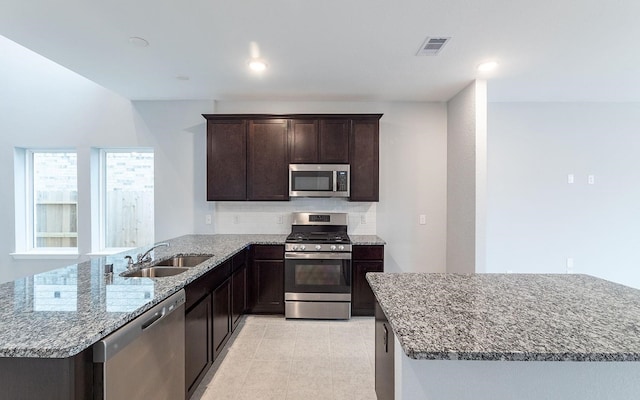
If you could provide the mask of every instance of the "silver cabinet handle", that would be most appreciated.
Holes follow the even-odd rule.
[[[384,325],[383,323],[384,334],[384,338],[383,336],[384,341],[384,345],[385,353],[388,353],[388,330],[385,323]]]

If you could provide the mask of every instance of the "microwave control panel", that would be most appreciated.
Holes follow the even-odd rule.
[[[348,172],[346,171],[337,171],[337,191],[344,192],[348,191],[348,181],[347,183],[348,177]]]

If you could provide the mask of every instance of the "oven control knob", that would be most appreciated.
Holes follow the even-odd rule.
[[[331,245],[330,248],[333,252],[334,251],[338,248],[334,245]]]
[[[321,250],[322,246],[320,245],[316,245],[315,248],[317,250]]]
[[[343,245],[339,245],[338,248],[341,252],[342,251],[344,250],[344,246]]]
[[[306,249],[306,246],[305,245],[301,245],[300,247],[300,251],[301,249],[302,251]]]
[[[293,251],[297,251],[298,250],[298,246],[296,245],[292,245],[292,249]]]

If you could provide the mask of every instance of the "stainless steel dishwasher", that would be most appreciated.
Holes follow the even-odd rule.
[[[94,345],[93,354],[95,370],[94,378],[99,389],[94,392],[94,396],[99,399],[115,400],[152,399],[156,400],[163,399],[172,400],[185,398],[185,342],[184,313],[185,293],[183,289],[176,293]]]

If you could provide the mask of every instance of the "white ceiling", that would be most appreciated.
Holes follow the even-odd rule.
[[[336,0],[106,0],[3,0],[0,5],[0,34],[132,100],[153,99],[421,101],[446,101],[477,77],[488,79],[490,101],[640,101],[640,0]],[[427,36],[452,36],[451,40],[436,57],[414,56]],[[270,68],[260,76],[250,72],[245,64],[251,55],[251,42],[255,42]],[[478,63],[493,58],[501,64],[498,70],[482,77],[474,70]],[[151,44],[145,48],[135,47],[128,42],[130,36],[144,37]],[[177,80],[177,76],[189,76],[189,80]]]

